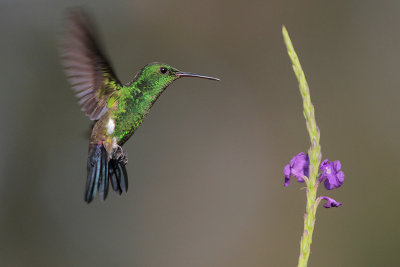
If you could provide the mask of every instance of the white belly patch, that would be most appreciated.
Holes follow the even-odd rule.
[[[106,124],[107,130],[107,134],[111,134],[113,133],[115,128],[115,124],[114,120],[110,118],[108,121],[107,126]]]

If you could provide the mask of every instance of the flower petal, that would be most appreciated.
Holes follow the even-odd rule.
[[[344,173],[341,171],[339,172],[338,172],[336,176],[337,176],[338,180],[340,183],[340,185],[343,184],[345,177]]]
[[[294,164],[290,166],[293,168],[292,169],[291,171],[293,176],[295,176],[299,182],[304,182],[303,178],[301,177],[306,176],[308,177],[309,161],[308,155],[307,155],[302,152],[300,153],[291,160],[295,159],[294,160]]]
[[[290,169],[290,165],[288,164],[284,167],[284,171],[283,172],[285,176],[284,186],[287,187],[290,183],[290,176],[291,174]]]
[[[340,187],[343,183],[345,178],[344,173],[340,170],[341,166],[341,162],[337,160],[333,162],[331,162],[327,159],[325,159],[320,165],[320,169],[322,172],[320,176],[319,177],[318,181],[321,182],[324,180],[324,185],[327,190],[331,190]]]
[[[336,171],[339,171],[341,168],[341,164],[339,160],[336,160],[332,163],[334,163],[334,167]]]
[[[338,207],[343,205],[342,203],[338,202],[331,198],[326,196],[322,196],[318,198],[320,199],[318,200],[325,200],[328,202],[323,205],[325,208]]]
[[[330,160],[326,159],[325,160],[321,162],[320,167],[321,170],[323,170],[325,166],[326,166],[329,161]]]
[[[300,152],[290,160],[290,164],[289,164],[285,166],[283,172],[285,176],[285,180],[284,185],[285,187],[289,185],[290,183],[290,176],[294,176],[297,180],[297,181],[301,183],[305,182],[304,177],[308,177],[309,169],[309,159],[308,154],[306,154],[302,152]]]

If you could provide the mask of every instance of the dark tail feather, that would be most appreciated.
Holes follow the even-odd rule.
[[[122,194],[122,190],[119,185],[119,183],[117,179],[117,161],[113,159],[111,159],[109,165],[109,175],[111,182],[112,187],[114,191],[120,195]]]
[[[120,161],[116,159],[111,159],[109,163],[109,173],[112,186],[114,191],[120,195],[123,192],[127,192],[128,188],[128,177],[125,166],[125,163]]]
[[[88,204],[92,201],[98,190],[100,196],[103,200],[106,199],[108,191],[109,184],[108,177],[108,154],[103,145],[104,144],[93,144],[95,145],[90,145],[89,150],[87,166],[87,173],[88,173],[86,185],[85,196],[85,200]]]
[[[102,151],[101,164],[101,173],[100,178],[98,183],[99,193],[100,197],[104,200],[107,198],[109,185],[108,168],[109,168],[108,159],[108,154],[104,147],[103,147]]]
[[[94,196],[96,195],[98,182],[100,174],[101,158],[102,154],[101,150],[102,146],[102,144],[98,144],[96,145],[90,145],[89,150],[87,166],[87,177],[85,193],[85,200],[88,204],[89,203],[93,200]]]
[[[104,200],[107,198],[109,187],[109,180],[111,180],[111,184],[114,191],[120,195],[124,192],[127,192],[128,186],[128,178],[124,162],[117,159],[109,159],[108,154],[103,144],[95,144],[89,146],[89,151],[87,167],[87,179],[85,193],[85,200],[88,204],[93,200],[98,190],[100,198]]]

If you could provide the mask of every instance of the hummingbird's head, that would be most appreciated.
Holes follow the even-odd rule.
[[[145,86],[144,87],[161,90],[166,88],[170,84],[174,81],[182,77],[194,77],[220,81],[216,78],[187,72],[182,72],[175,68],[169,65],[163,63],[155,62],[147,65],[143,68],[137,77],[138,82]]]

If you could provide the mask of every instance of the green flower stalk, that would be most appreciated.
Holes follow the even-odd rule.
[[[303,113],[306,120],[307,129],[309,134],[311,146],[308,151],[308,154],[300,153],[291,160],[289,164],[284,167],[285,181],[285,186],[288,186],[290,182],[290,176],[294,176],[300,182],[306,182],[306,194],[307,198],[306,211],[304,218],[304,229],[300,244],[300,254],[298,262],[299,267],[307,266],[309,257],[315,223],[315,217],[318,205],[322,199],[329,202],[323,206],[327,208],[341,206],[342,204],[326,196],[317,197],[317,192],[318,186],[324,179],[325,187],[329,190],[340,187],[344,180],[344,173],[340,171],[341,165],[339,161],[331,162],[325,159],[321,165],[321,147],[319,143],[320,139],[320,132],[316,122],[315,116],[314,107],[311,101],[310,93],[308,85],[298,57],[294,49],[286,28],[283,25],[282,30],[284,41],[287,47],[288,53],[293,65],[293,69],[299,83],[299,87],[303,102]]]
[[[306,213],[304,219],[304,231],[301,239],[300,246],[299,266],[307,266],[315,223],[315,216],[317,208],[316,198],[318,185],[316,183],[318,171],[321,160],[321,147],[319,143],[320,138],[320,134],[315,117],[314,107],[311,101],[309,87],[297,55],[294,49],[288,33],[285,27],[283,25],[282,30],[284,39],[288,52],[288,53],[293,65],[293,69],[299,83],[300,92],[303,99],[303,113],[306,120],[307,129],[309,133],[311,145],[308,153],[310,162],[309,173],[309,178],[305,179],[307,186],[307,198]]]

